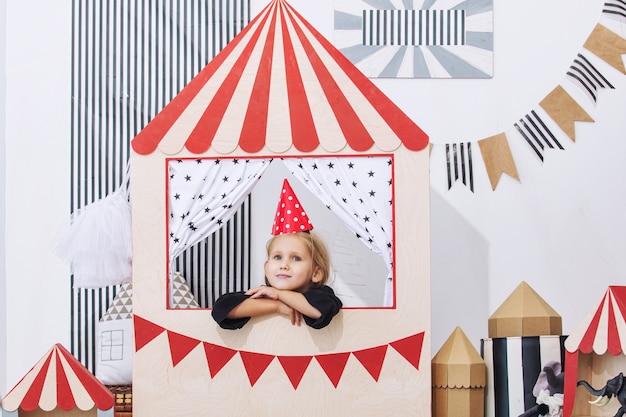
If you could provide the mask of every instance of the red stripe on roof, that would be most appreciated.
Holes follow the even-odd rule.
[[[313,68],[345,138],[351,148],[357,151],[365,151],[371,148],[375,142],[363,124],[336,82],[293,17],[294,16],[288,15],[293,24],[296,32]]]
[[[319,146],[319,139],[312,115],[300,70],[297,61],[292,39],[289,33],[286,20],[282,19],[282,26],[283,40],[286,57],[293,57],[286,60],[286,77],[290,111],[292,140],[295,148],[303,152],[311,152]]]
[[[428,143],[428,135],[421,129],[383,93],[338,50],[328,41],[307,21],[292,7],[287,5],[290,11],[300,19],[306,27],[343,70],[353,81],[357,87],[401,140],[404,145],[411,150],[418,151],[426,147]]]
[[[59,408],[65,411],[68,411],[74,408],[76,404],[70,385],[59,355],[57,353],[56,357],[57,377],[56,376],[57,396],[57,404]]]
[[[622,317],[626,318],[626,286],[610,286],[609,288],[613,294],[616,303],[622,315]]]
[[[213,99],[206,108],[197,124],[189,136],[186,142],[186,146],[189,151],[197,154],[202,153],[208,150],[220,125],[224,115],[231,101],[244,69],[249,60],[262,31],[269,14],[267,14],[238,58],[225,79],[218,89]]]
[[[263,148],[266,138],[271,74],[273,57],[275,30],[277,14],[274,10],[270,24],[270,28],[266,42],[264,46],[262,55],[252,92],[248,105],[240,136],[239,144],[244,151],[252,153],[258,152]]]
[[[25,411],[32,411],[38,407],[40,398],[42,393],[44,384],[52,358],[52,355],[49,355],[46,359],[44,364],[35,378],[31,384],[27,392],[21,402],[20,407]]]
[[[112,393],[97,379],[68,351],[62,346],[62,345],[57,344],[58,349],[67,361],[72,370],[76,375],[94,402],[96,407],[101,410],[108,410],[114,406],[114,397]]]
[[[579,350],[584,353],[591,353],[593,350],[593,345],[594,341],[598,328],[599,321],[601,316],[604,304],[607,303],[608,293],[604,295],[603,299],[595,313],[593,318],[588,327],[579,345]]]
[[[153,152],[165,135],[193,100],[205,84],[210,79],[245,36],[248,31],[250,31],[255,21],[261,18],[263,11],[258,16],[253,19],[233,40],[226,45],[224,49],[199,72],[181,92],[174,97],[171,102],[166,105],[164,109],[159,112],[132,141],[131,144],[136,153],[145,155]],[[270,8],[269,4],[264,10]]]

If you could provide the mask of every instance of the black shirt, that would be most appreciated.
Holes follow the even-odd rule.
[[[311,305],[321,312],[321,316],[316,319],[303,315],[304,320],[307,325],[316,329],[320,329],[328,325],[334,316],[338,313],[342,306],[342,302],[336,296],[332,288],[325,286],[313,288],[303,293],[304,296]],[[222,328],[233,330],[242,328],[250,319],[250,317],[238,318],[231,319],[226,316],[239,304],[249,297],[245,292],[235,292],[222,295],[215,302],[212,311],[212,315],[215,320]]]

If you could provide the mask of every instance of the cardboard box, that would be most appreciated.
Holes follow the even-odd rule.
[[[489,338],[515,337],[531,336],[562,335],[562,320],[560,315],[527,284],[524,280],[493,314],[488,320],[488,332]]]
[[[456,328],[432,360],[432,417],[484,417],[484,411],[486,376],[486,367],[484,361],[460,327]]]

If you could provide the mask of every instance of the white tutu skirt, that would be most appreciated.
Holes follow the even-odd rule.
[[[131,208],[126,191],[123,187],[105,198],[95,202],[79,210],[72,215],[69,227],[59,233],[54,244],[55,253],[66,261],[70,266],[74,279],[74,288],[98,288],[120,284],[131,280],[132,245],[131,232]]]

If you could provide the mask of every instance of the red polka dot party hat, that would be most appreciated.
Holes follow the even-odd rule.
[[[288,233],[292,233],[308,231],[314,229],[305,211],[296,196],[287,179],[284,179],[283,185],[280,196],[272,229],[272,235],[279,235]]]

